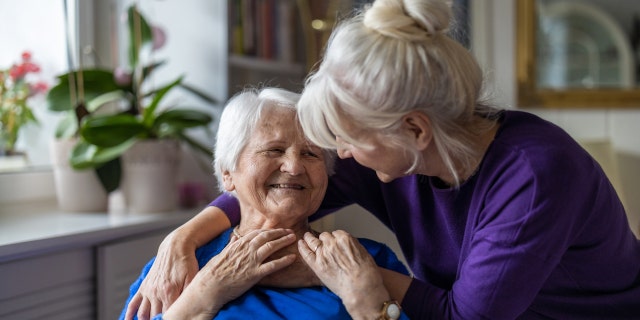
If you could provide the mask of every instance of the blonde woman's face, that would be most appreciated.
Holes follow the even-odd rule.
[[[305,218],[316,211],[324,196],[328,181],[322,150],[306,140],[298,124],[295,112],[291,110],[280,108],[266,108],[263,112],[262,118],[255,129],[248,144],[242,151],[238,161],[237,170],[223,174],[225,185],[228,191],[236,190],[243,211],[247,208],[261,212],[273,219],[286,220],[297,220]]]
[[[342,129],[363,146],[358,146],[348,143],[339,136],[336,135],[337,153],[341,159],[352,158],[358,163],[375,171],[380,181],[385,182],[389,182],[399,177],[405,176],[407,169],[411,167],[412,163],[411,158],[404,149],[389,143],[387,139],[381,134],[356,128],[351,124],[345,122]]]

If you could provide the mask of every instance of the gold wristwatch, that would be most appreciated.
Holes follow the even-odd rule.
[[[379,319],[384,320],[398,320],[401,314],[401,308],[399,304],[396,300],[389,300],[391,301],[386,301],[383,305]]]

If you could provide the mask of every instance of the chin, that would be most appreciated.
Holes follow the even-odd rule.
[[[396,179],[397,177],[392,176],[384,173],[378,172],[376,172],[376,174],[378,178],[381,182],[386,183],[390,182]]]

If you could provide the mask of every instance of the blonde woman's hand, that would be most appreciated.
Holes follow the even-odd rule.
[[[141,284],[139,290],[132,298],[127,307],[125,319],[130,320],[137,314],[138,319],[143,320],[147,320],[159,313],[166,311],[174,302],[188,285],[197,273],[199,268],[195,253],[196,246],[182,245],[175,242],[172,234],[163,240],[160,246],[155,260],[147,275]]]
[[[323,232],[317,238],[310,233],[306,233],[303,240],[298,241],[298,247],[302,257],[325,285],[333,292],[341,298],[347,310],[354,319],[369,318],[375,318],[379,313],[384,302],[390,299],[389,294],[384,285],[382,277],[374,260],[365,248],[361,245],[359,241],[344,231],[338,230],[331,232]]]
[[[291,230],[283,229],[273,230],[255,230],[239,238],[232,236],[229,244],[217,255],[210,260],[197,274],[191,283],[180,297],[165,314],[166,319],[206,318],[210,319],[228,302],[238,297],[247,291],[264,277],[290,265],[296,258],[295,254],[289,254],[270,261],[269,257],[275,252],[295,242],[295,236]]]

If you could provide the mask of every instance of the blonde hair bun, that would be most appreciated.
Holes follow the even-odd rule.
[[[382,34],[386,36],[409,41],[424,40],[425,37],[431,37],[441,33],[445,33],[448,29],[452,13],[450,1],[436,0],[377,0],[365,10],[363,22],[366,27]]]

